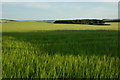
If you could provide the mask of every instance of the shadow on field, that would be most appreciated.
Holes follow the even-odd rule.
[[[58,54],[65,55],[81,55],[85,56],[88,55],[92,56],[93,55],[101,56],[105,55],[110,56],[120,56],[118,53],[118,35],[117,31],[110,31],[88,30],[58,30],[54,31],[42,31],[24,32],[3,32],[3,42],[4,41],[6,41],[6,38],[4,38],[5,37],[9,37],[7,36],[14,37],[15,39],[15,40],[24,42],[29,43],[32,45],[26,47],[33,47],[35,51],[39,52],[39,54],[37,55],[46,53],[50,55]]]

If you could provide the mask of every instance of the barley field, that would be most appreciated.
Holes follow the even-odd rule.
[[[2,77],[5,78],[115,78],[120,79],[120,55],[118,52],[118,23],[106,23],[112,25],[92,25],[70,24],[55,24],[51,23],[35,22],[24,22],[14,21],[10,21],[6,23],[2,23]]]

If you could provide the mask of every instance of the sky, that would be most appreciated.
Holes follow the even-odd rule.
[[[3,2],[118,2],[120,0],[0,0]]]
[[[7,2],[9,0],[6,0],[7,1],[3,0],[2,7],[2,13],[1,12],[0,14],[2,14],[2,17],[4,19],[9,19],[26,20],[46,20],[63,19],[81,19],[86,18],[84,19],[88,18],[101,19],[114,19],[118,18],[118,2]],[[17,0],[13,0],[15,1]]]

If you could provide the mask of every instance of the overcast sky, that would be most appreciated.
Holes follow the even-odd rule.
[[[72,19],[89,18],[98,18],[102,19],[113,18],[111,19],[116,18],[118,18],[118,2],[4,2],[2,4],[2,18],[5,19],[11,19],[28,20],[43,20],[50,19],[48,20],[55,19]],[[18,1],[16,0],[9,0],[10,1]],[[33,1],[38,1],[36,0],[30,0]],[[105,0],[103,1],[107,1],[109,0]],[[111,0],[110,0],[108,1],[113,1]],[[6,1],[4,0],[2,0],[4,1]],[[19,0],[21,1],[23,0]],[[79,0],[75,0],[77,1]],[[7,1],[9,1],[7,0],[6,0]]]
[[[120,0],[0,0],[3,2],[118,2]]]

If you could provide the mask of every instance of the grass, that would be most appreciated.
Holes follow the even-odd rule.
[[[119,73],[120,65],[120,55],[118,52],[118,37],[117,24],[119,23],[108,23],[112,25],[108,26],[89,25],[69,24],[53,24],[49,23],[27,22],[18,22],[12,21],[14,22],[3,23],[2,40],[3,40],[2,45],[2,77],[5,78],[116,78],[120,79],[120,71]]]
[[[3,25],[3,32],[28,32],[33,31],[46,30],[44,31],[49,30],[118,30],[118,23],[115,22],[111,23],[105,23],[108,24],[112,24],[110,25],[90,25],[76,24],[55,24],[51,23],[37,22],[25,22],[11,21],[7,22],[9,23],[5,23],[1,24]]]

